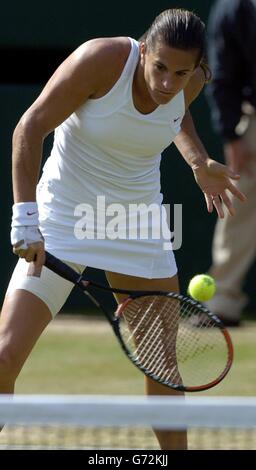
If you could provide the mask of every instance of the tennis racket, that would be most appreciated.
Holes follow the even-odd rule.
[[[111,288],[88,279],[46,251],[45,266],[67,280],[79,287],[104,314],[109,322],[118,341],[126,355],[145,375],[166,386],[177,390],[190,392],[206,390],[218,384],[227,374],[232,364],[233,356],[233,348],[230,336],[219,318],[199,303],[187,297],[175,293],[156,291],[133,291],[115,288]],[[127,298],[120,304],[114,313],[109,312],[94,296],[89,289],[127,294]]]

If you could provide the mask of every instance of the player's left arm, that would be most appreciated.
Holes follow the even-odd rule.
[[[204,194],[208,211],[212,213],[213,207],[215,207],[219,217],[223,219],[224,215],[222,207],[222,201],[226,206],[232,216],[235,213],[229,197],[226,192],[227,189],[242,201],[246,198],[231,182],[230,179],[236,180],[240,177],[227,167],[211,159],[196,131],[191,114],[188,108],[200,93],[204,86],[206,80],[204,70],[199,66],[195,71],[184,91],[184,95],[186,112],[181,124],[181,129],[174,141],[177,148],[185,160],[190,166],[193,171],[195,179]]]
[[[193,170],[206,162],[209,156],[205,148],[196,131],[189,108],[192,102],[197,98],[204,86],[205,82],[205,75],[202,69],[199,66],[195,71],[184,90],[184,98],[186,111],[181,124],[181,129],[174,142],[180,153]]]

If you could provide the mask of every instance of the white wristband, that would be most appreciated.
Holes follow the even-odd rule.
[[[13,205],[12,228],[14,227],[25,226],[38,226],[39,222],[38,206],[36,202],[20,202],[22,203],[17,203]]]

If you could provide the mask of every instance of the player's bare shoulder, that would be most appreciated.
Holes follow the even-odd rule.
[[[184,91],[185,100],[186,108],[188,108],[191,103],[195,100],[202,90],[206,82],[206,78],[204,70],[199,66],[195,70],[188,83]]]
[[[81,45],[74,53],[74,56],[79,63],[79,67],[84,74],[88,76],[89,73],[94,81],[94,92],[91,96],[91,98],[97,98],[104,95],[111,88],[121,75],[131,49],[131,44],[128,37],[113,37],[109,38],[98,38],[90,40]]]

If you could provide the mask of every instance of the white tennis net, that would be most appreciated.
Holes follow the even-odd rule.
[[[160,449],[151,428],[167,430],[188,430],[188,437],[189,449],[256,449],[256,398],[246,397],[188,397],[184,398],[178,397],[103,396],[86,396],[70,395],[53,396],[17,395],[13,397],[1,395],[0,400],[0,425],[4,427],[0,435],[0,449],[139,449]]]

